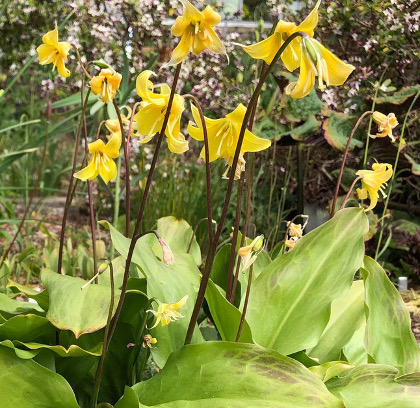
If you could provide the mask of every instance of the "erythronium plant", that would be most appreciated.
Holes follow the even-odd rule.
[[[280,58],[291,72],[300,67],[299,79],[286,90],[295,98],[304,97],[312,88],[318,75],[319,87],[342,84],[354,68],[337,59],[314,38],[320,1],[301,25],[280,21],[269,38],[244,50],[252,56],[265,61],[251,99],[221,119],[206,118],[195,96],[176,94],[182,61],[191,53],[198,55],[204,50],[223,54],[225,50],[214,29],[221,17],[209,6],[200,12],[189,1],[182,1],[184,12],[177,19],[171,33],[181,38],[167,66],[176,65],[172,86],[151,82],[153,71],[146,70],[137,77],[137,92],[140,98],[124,117],[115,98],[122,77],[107,65],[95,77],[81,67],[91,86],[83,103],[64,220],[70,203],[73,178],[92,181],[99,175],[111,187],[116,176],[114,159],[118,157],[123,144],[127,172],[130,137],[140,137],[141,143],[157,142],[133,231],[129,238],[129,212],[124,236],[107,221],[102,221],[119,256],[105,262],[91,282],[45,269],[40,276],[45,289],[42,293],[10,280],[9,289],[34,300],[31,304],[0,295],[0,388],[3,407],[113,407],[117,408],[234,406],[243,407],[383,407],[412,408],[420,406],[420,352],[410,328],[410,319],[399,294],[378,262],[365,256],[364,241],[369,225],[366,213],[374,208],[383,184],[392,176],[392,166],[383,162],[372,165],[372,170],[359,170],[349,194],[359,180],[363,187],[356,192],[361,200],[370,196],[370,206],[340,209],[328,222],[304,235],[307,216],[300,214],[303,224],[289,220],[280,250],[268,254],[262,234],[252,239],[238,233],[241,213],[239,204],[231,243],[219,245],[234,185],[240,193],[245,184],[247,207],[244,225],[248,225],[252,166],[247,170],[246,155],[269,148],[270,142],[252,133],[259,93]],[[186,98],[193,100],[191,111],[193,119],[186,130],[195,139],[205,142],[201,155],[206,163],[209,246],[202,269],[202,253],[193,230],[186,221],[167,216],[158,220],[155,231],[140,231],[164,135],[170,151],[179,155],[190,148],[180,129]],[[84,116],[90,91],[116,108],[117,120],[105,122],[110,135],[107,143],[99,136],[86,145],[88,164],[76,172],[81,129],[87,130]],[[219,158],[225,159],[229,167],[225,201],[214,233],[213,229],[209,163]],[[43,40],[62,60],[52,60],[41,53],[41,63],[62,64],[67,54],[60,52],[57,32]],[[396,127],[395,117],[375,114],[380,138]],[[162,371],[143,382],[145,368],[150,357]]]

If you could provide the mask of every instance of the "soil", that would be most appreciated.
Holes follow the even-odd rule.
[[[420,290],[415,290],[414,289],[404,292],[402,292],[402,296],[410,313],[412,328],[414,335],[419,343],[420,345]]]

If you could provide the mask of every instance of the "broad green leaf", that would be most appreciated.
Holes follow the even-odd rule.
[[[0,343],[0,350],[2,347],[7,347],[11,349],[15,352],[16,356],[22,359],[31,359],[35,357],[40,351],[41,350],[23,350],[15,347],[14,343],[10,340],[5,340],[1,342]],[[0,373],[1,371],[1,366],[0,368]]]
[[[296,127],[292,129],[290,133],[292,138],[297,141],[301,141],[305,140],[308,136],[312,135],[318,131],[322,123],[321,121],[318,121],[314,115],[310,115],[307,119],[303,124]]]
[[[414,175],[419,176],[420,174],[420,163],[408,154],[404,153],[405,158],[408,160],[411,165],[411,171]]]
[[[365,364],[344,373],[342,378],[333,378],[326,383],[329,390],[344,402],[346,408],[383,408],[387,407],[391,408],[418,408],[420,405],[420,373],[416,373],[401,377],[397,377],[398,371],[396,368],[385,365]]]
[[[282,105],[284,108],[284,114],[287,120],[291,122],[299,122],[308,120],[312,116],[320,114],[325,105],[319,98],[313,89],[309,94],[309,95],[303,98],[299,99],[295,99],[283,92],[282,101]]]
[[[343,361],[331,361],[320,365],[316,365],[309,367],[310,371],[319,378],[325,383],[331,378],[339,376],[343,372],[354,368],[354,366],[347,363]]]
[[[389,103],[397,105],[399,105],[403,103],[408,99],[416,94],[420,91],[420,85],[413,85],[415,86],[410,86],[404,87],[391,95],[388,95],[380,97],[376,99],[376,103],[380,105],[381,104]]]
[[[68,408],[79,408],[72,390],[70,386],[63,377],[51,371],[31,360],[24,360],[16,356],[13,350],[0,345],[0,384],[1,408],[55,408],[59,407]]]
[[[365,346],[366,319],[364,319],[360,327],[356,330],[351,338],[347,344],[343,348],[343,356],[350,364],[355,365],[359,365],[368,363],[368,357]]]
[[[355,332],[361,325],[364,319],[364,284],[363,280],[353,282],[349,292],[333,301],[331,305],[331,315],[330,320],[316,346],[308,352],[309,357],[317,358],[322,364],[334,360],[339,360],[342,348],[350,341]]]
[[[312,347],[316,345],[329,321],[331,302],[350,289],[355,272],[359,269],[363,261],[364,249],[363,237],[368,228],[368,222],[363,210],[359,208],[349,208],[340,211],[330,220],[301,238],[292,250],[271,262],[255,281],[251,287],[247,316],[246,317],[251,329],[254,341],[262,346],[274,349],[284,354],[289,354]]]
[[[186,346],[172,354],[162,371],[147,381],[136,384],[133,388],[136,392],[142,406],[151,407],[189,408],[260,407],[290,408],[303,407],[343,408],[343,404],[328,392],[323,383],[301,364],[272,350],[249,344],[224,342],[208,342],[203,344]]]
[[[8,314],[13,315],[17,314],[28,313],[45,314],[44,310],[37,304],[11,299],[10,297],[0,292],[0,312],[5,312]]]
[[[162,367],[171,353],[184,345],[185,337],[199,285],[200,275],[194,260],[189,254],[176,253],[174,263],[167,266],[156,257],[148,242],[147,237],[142,237],[137,242],[131,261],[138,266],[147,279],[147,294],[149,298],[156,298],[163,303],[172,303],[177,302],[188,294],[187,303],[179,311],[184,317],[162,328],[160,324],[150,332],[159,341],[159,346],[152,349],[152,354],[156,363]],[[123,257],[127,257],[130,239],[125,237],[106,221],[100,223],[111,231],[111,239],[116,249]],[[193,342],[200,342],[204,341],[197,327],[193,337]]]
[[[323,122],[324,136],[328,143],[333,147],[341,151],[344,151],[351,132],[357,120],[343,113],[331,111],[327,111],[326,114],[330,117]],[[359,128],[355,133],[350,144],[350,151],[356,147],[363,147],[362,137],[365,136],[364,132]]]
[[[44,290],[40,292],[29,286],[23,285],[13,281],[9,279],[8,282],[7,287],[11,289],[14,293],[21,293],[31,299],[35,300],[42,309],[48,310],[49,303],[49,299],[48,292]]]
[[[205,296],[212,316],[219,332],[223,340],[228,341],[235,341],[241,317],[241,312],[225,298],[225,294],[210,279],[209,281]],[[240,340],[247,343],[253,343],[252,339],[252,335],[248,324],[245,319]]]
[[[14,316],[0,324],[0,340],[4,340],[9,339],[9,340],[32,341],[41,337],[49,337],[54,335],[55,329],[51,324],[47,318],[32,314],[23,314],[21,315]]]
[[[178,219],[172,216],[168,216],[159,219],[157,222],[157,232],[169,246],[174,253],[187,253],[188,247],[192,238],[192,244],[189,252],[197,265],[201,265],[201,251],[195,237],[193,237],[193,230],[189,224],[183,219]],[[158,257],[162,258],[162,249],[156,238],[151,234],[147,236],[148,241],[151,245],[153,250]]]
[[[52,103],[52,108],[54,109],[72,106],[75,105],[81,105],[81,92],[78,92],[74,94],[60,100],[56,101]],[[88,104],[92,104],[92,103],[97,101],[97,97],[92,93],[91,92],[88,98]]]
[[[54,326],[62,330],[71,330],[78,339],[82,334],[93,332],[103,328],[106,324],[108,316],[111,296],[109,287],[101,285],[91,284],[87,286],[82,290],[81,287],[86,284],[86,281],[78,277],[66,276],[58,274],[50,270],[46,269],[41,272],[41,280],[48,291],[50,304],[47,317]],[[114,311],[118,302],[120,291],[116,290],[115,294]]]
[[[115,408],[139,408],[139,401],[136,393],[133,389],[129,387],[125,387],[124,394],[122,398],[115,404]]]
[[[365,301],[367,309],[366,347],[369,355],[379,364],[388,364],[397,368],[403,374],[420,370],[420,353],[418,345],[411,330],[411,324],[409,314],[400,295],[379,264],[370,257],[366,257],[361,272],[365,282],[366,297]]]

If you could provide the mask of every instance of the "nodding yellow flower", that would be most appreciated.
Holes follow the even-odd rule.
[[[111,68],[107,68],[105,69],[101,69],[99,75],[93,77],[90,81],[91,90],[95,95],[99,95],[101,101],[105,103],[112,102],[120,85],[122,79],[121,75]]]
[[[140,143],[148,143],[158,131],[159,133],[163,125],[164,118],[168,105],[171,89],[167,84],[161,84],[155,85],[149,80],[150,76],[155,75],[152,71],[144,71],[137,77],[136,84],[136,88],[138,95],[144,100],[140,103],[140,107],[134,118],[136,125],[137,131],[135,135],[140,137]],[[185,101],[182,96],[175,94],[165,133],[167,137],[169,150],[174,153],[179,154],[183,153],[188,150],[188,143],[180,131],[180,124],[181,116],[184,110]],[[156,88],[160,88],[160,93],[153,92]]]
[[[155,328],[160,322],[163,327],[169,324],[172,322],[184,317],[184,316],[180,314],[177,310],[184,306],[188,298],[188,295],[185,295],[179,302],[166,304],[167,303],[160,303],[157,311],[152,310],[148,310],[145,312],[150,312],[156,317],[156,321],[154,325],[150,329]]]
[[[394,142],[395,138],[393,135],[392,131],[398,124],[397,120],[394,113],[389,113],[387,116],[377,111],[375,111],[372,116],[374,121],[377,123],[379,132],[375,135],[370,137],[376,138],[374,137],[390,137],[391,141]]]
[[[343,62],[316,40],[309,37],[304,37],[300,44],[300,72],[297,82],[291,82],[286,88],[286,93],[295,98],[302,98],[309,94],[315,84],[315,78],[318,77],[318,87],[322,92],[328,86],[332,85],[335,86],[343,84],[354,69],[354,66]]]
[[[143,338],[142,347],[144,348],[148,347],[149,348],[153,348],[153,344],[155,344],[157,343],[157,339],[153,337],[149,334],[146,334]]]
[[[239,137],[240,130],[243,122],[246,110],[245,106],[240,104],[235,110],[224,117],[220,119],[215,119],[205,118],[205,122],[207,130],[209,150],[209,161],[212,162],[218,158],[222,158],[226,159],[228,166],[231,167]],[[268,148],[271,144],[270,140],[260,138],[256,136],[248,130],[246,130],[241,148],[237,169],[235,169],[236,178],[240,178],[240,173],[244,170],[245,162],[243,155],[246,152],[257,152]],[[187,129],[190,136],[196,140],[203,141],[204,137],[200,116],[196,107],[191,104],[192,113],[195,123],[190,122]],[[200,154],[201,158],[205,159],[205,148],[203,147]]]
[[[213,28],[221,22],[221,16],[212,9],[209,5],[201,12],[194,7],[188,0],[180,0],[183,5],[183,15],[178,17],[171,29],[171,33],[177,37],[181,37],[180,42],[174,50],[171,59],[167,65],[176,65],[183,61],[191,51],[198,56],[203,50],[207,49],[216,54],[226,54],[226,50]]]
[[[116,133],[120,133],[121,135],[121,131],[120,124],[118,118],[114,119],[109,119],[105,121],[105,125],[110,134]],[[121,117],[123,125],[124,130],[127,130],[129,125],[132,109],[126,105],[119,109],[123,109],[123,108],[127,109],[127,116],[122,113],[121,112]],[[131,134],[130,136],[134,135],[134,131],[136,127],[133,121],[132,127]]]
[[[242,46],[245,52],[247,52],[253,59],[262,59],[268,64],[270,64],[281,47],[284,43],[293,33],[300,32],[304,33],[311,37],[314,35],[314,30],[318,23],[318,9],[320,4],[320,0],[316,4],[314,8],[302,23],[298,26],[294,23],[281,20],[277,23],[274,33],[264,40],[255,44],[248,46]],[[287,69],[292,72],[299,66],[300,60],[300,49],[301,37],[296,37],[289,45],[282,54],[281,58]]]
[[[296,224],[292,222],[288,221],[290,222],[287,222],[288,234],[289,235],[292,237],[301,238],[303,234],[302,224]]]
[[[99,139],[89,144],[89,153],[92,155],[87,166],[74,174],[74,177],[84,180],[91,180],[100,175],[103,180],[106,184],[110,181],[115,179],[117,175],[117,167],[113,159],[118,158],[122,140],[120,133],[113,133],[110,138],[107,144]]]
[[[372,170],[359,170],[356,174],[357,176],[362,177],[362,189],[357,189],[356,191],[359,199],[366,199],[369,194],[370,200],[370,205],[365,211],[371,210],[376,206],[379,196],[378,192],[380,191],[385,199],[386,195],[383,190],[383,186],[386,186],[388,181],[391,177],[393,173],[392,165],[387,163],[374,163],[372,166]]]
[[[37,50],[39,57],[39,63],[42,65],[47,65],[53,62],[53,71],[57,66],[57,70],[60,75],[64,77],[70,77],[70,72],[65,66],[65,60],[67,59],[68,53],[71,47],[71,44],[67,42],[58,42],[58,30],[57,23],[55,23],[55,29],[45,34],[42,39],[44,43],[37,48]]]
[[[242,247],[238,250],[238,254],[241,258],[242,266],[242,272],[244,273],[256,260],[260,252],[262,251],[264,242],[264,235],[258,235],[248,246]]]

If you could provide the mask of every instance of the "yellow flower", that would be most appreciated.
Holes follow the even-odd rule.
[[[99,95],[100,99],[105,103],[112,102],[120,85],[122,77],[121,75],[111,68],[107,68],[105,69],[101,69],[99,75],[93,77],[90,81],[91,90],[95,95]]]
[[[295,98],[302,98],[309,94],[315,84],[315,77],[318,76],[318,88],[322,91],[325,89],[324,80],[327,86],[334,85],[332,86],[342,85],[355,68],[351,65],[343,62],[316,40],[309,37],[304,37],[300,44],[300,72],[297,82],[291,82],[286,88],[286,93]]]
[[[55,29],[47,33],[43,36],[43,40],[44,44],[40,45],[37,49],[39,57],[39,62],[41,65],[45,65],[53,63],[53,70],[57,67],[58,72],[61,76],[66,77],[70,77],[70,72],[65,66],[65,60],[67,59],[68,53],[71,47],[71,44],[67,42],[58,42],[58,30],[57,23],[55,23]]]
[[[121,133],[113,133],[110,138],[107,144],[99,139],[88,145],[90,154],[92,154],[87,167],[74,174],[74,177],[84,180],[91,180],[100,175],[103,180],[106,184],[111,180],[115,180],[117,173],[117,168],[115,163],[112,159],[118,158],[121,144]]]
[[[287,249],[288,248],[289,251],[293,249],[295,245],[298,240],[298,238],[296,237],[291,237],[285,241],[285,245]]]
[[[120,124],[118,118],[114,119],[109,119],[105,121],[105,125],[110,134],[116,133],[120,133],[121,135],[121,131]],[[123,108],[127,109],[127,116],[122,113],[121,114],[121,120],[122,118],[123,126],[124,130],[127,130],[129,125],[132,109],[131,108],[127,106],[122,106],[124,107],[120,108],[122,110]],[[132,127],[131,134],[130,136],[134,135],[134,133],[135,127],[133,122]]]
[[[379,132],[374,136],[370,137],[380,137],[380,138],[388,136],[394,143],[395,139],[391,131],[399,124],[397,120],[394,113],[389,113],[387,116],[377,111],[375,111],[372,116],[374,121],[378,124],[378,128]]]
[[[188,298],[188,295],[185,295],[179,302],[175,303],[168,303],[170,304],[163,303],[159,304],[157,311],[152,310],[148,310],[145,312],[150,312],[156,317],[156,321],[154,325],[150,329],[155,328],[160,322],[163,327],[169,324],[172,322],[184,317],[184,316],[180,314],[177,310],[184,306]]]
[[[168,105],[171,89],[167,84],[160,84],[155,86],[149,79],[151,75],[156,75],[151,71],[144,71],[137,77],[136,84],[136,89],[138,94],[143,100],[140,104],[140,108],[134,117],[136,124],[137,131],[135,135],[140,137],[140,143],[148,143],[158,131],[159,133],[162,128],[165,114]],[[165,133],[168,139],[168,146],[170,151],[177,154],[181,154],[188,150],[188,143],[180,131],[180,121],[184,108],[185,102],[182,96],[175,94]],[[160,88],[160,93],[153,92],[155,88]]]
[[[298,26],[294,23],[281,20],[277,23],[274,33],[265,40],[249,46],[243,46],[244,51],[248,53],[253,59],[262,59],[268,64],[270,64],[277,53],[288,37],[297,32],[302,32],[313,38],[314,30],[318,23],[318,9],[321,1],[319,0],[311,12],[302,23]],[[296,37],[289,45],[283,53],[281,58],[287,69],[292,72],[299,66],[300,58],[300,49],[301,37]]]
[[[359,199],[366,199],[369,194],[370,200],[370,204],[366,211],[373,209],[376,205],[378,200],[379,195],[378,192],[380,191],[385,199],[386,196],[383,190],[383,185],[386,186],[387,182],[391,177],[393,173],[392,166],[391,164],[383,163],[374,163],[372,166],[372,170],[359,170],[356,174],[357,176],[362,177],[362,189],[356,189]]]
[[[288,221],[290,222],[287,222],[288,234],[292,237],[300,238],[303,234],[302,225],[300,224],[296,224],[292,222]]]
[[[240,104],[235,110],[224,117],[220,119],[215,119],[205,118],[205,122],[208,136],[209,152],[209,161],[212,162],[218,158],[222,158],[226,159],[228,166],[231,167],[239,137],[240,130],[243,122],[246,110],[245,106]],[[238,179],[245,166],[245,162],[242,155],[246,152],[257,152],[268,148],[272,144],[269,140],[258,137],[246,129],[240,153],[241,153],[236,174]],[[188,133],[196,140],[203,141],[204,139],[203,130],[200,117],[197,108],[191,104],[192,113],[195,123],[190,122],[187,129]],[[201,151],[200,157],[205,159],[205,147]]]
[[[241,258],[242,266],[242,272],[244,273],[256,260],[259,254],[262,250],[264,241],[264,235],[258,235],[248,246],[242,247],[238,250],[238,254]]]
[[[157,343],[157,339],[151,336],[150,334],[146,334],[143,338],[143,340],[142,347],[147,348],[145,347],[152,348],[153,348],[153,344],[155,344]]]
[[[188,0],[180,0],[183,5],[183,16],[178,16],[170,31],[174,36],[182,38],[174,50],[171,59],[167,65],[176,65],[183,61],[191,51],[198,56],[203,50],[207,49],[216,54],[226,54],[226,49],[213,29],[221,20],[221,16],[214,11],[212,7],[208,5],[202,12],[198,11]]]

